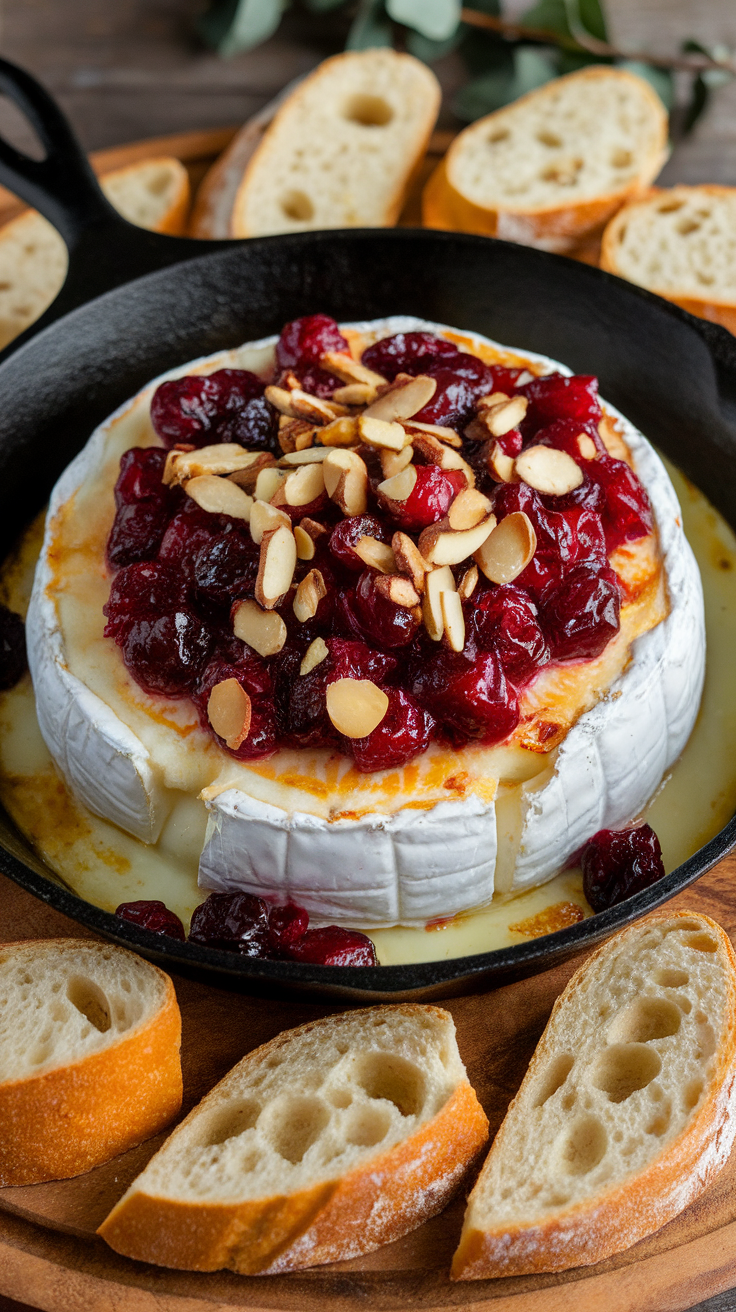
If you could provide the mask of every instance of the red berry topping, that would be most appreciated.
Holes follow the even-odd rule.
[[[505,674],[518,688],[549,660],[549,649],[539,624],[536,607],[524,590],[513,585],[494,587],[478,596],[474,595],[466,607],[466,631],[472,638],[480,651],[497,651]]]
[[[161,447],[138,448],[134,447],[123,453],[120,462],[120,471],[114,490],[116,507],[142,501],[156,501],[167,503],[171,495],[170,490],[161,482],[167,455],[166,451]]]
[[[191,942],[228,951],[236,951],[245,956],[266,959],[280,958],[325,965],[377,965],[375,950],[370,939],[356,931],[333,926],[312,930],[308,929],[309,917],[306,911],[292,903],[271,909],[262,898],[240,892],[221,894],[213,893],[195,910],[192,917],[189,938]]]
[[[434,465],[416,466],[416,482],[409,496],[403,501],[394,500],[379,491],[378,498],[379,506],[400,529],[408,532],[417,531],[434,523],[445,516],[454,497],[467,486],[465,477],[460,471],[444,472]]]
[[[290,902],[283,906],[271,908],[269,916],[269,937],[271,941],[271,947],[278,953],[288,957],[295,944],[301,939],[307,931],[309,922],[309,916],[306,910]]]
[[[277,425],[272,412],[263,399],[265,383],[249,370],[223,369],[208,375],[191,375],[162,383],[155,392],[151,405],[151,421],[165,448],[180,444],[191,444],[198,447],[225,442],[236,443],[252,448],[259,447],[272,448]]]
[[[265,758],[273,754],[278,745],[278,732],[273,701],[273,682],[269,668],[262,659],[241,645],[242,654],[237,661],[229,662],[217,657],[208,664],[193,695],[193,699],[199,710],[202,727],[214,732],[209,723],[208,712],[209,695],[216,684],[232,678],[238,681],[251,700],[251,720],[247,737],[237,749],[228,748],[226,743],[216,735],[219,744],[238,760],[252,760]]]
[[[589,467],[589,475],[603,490],[605,497],[603,520],[608,551],[612,552],[625,541],[635,540],[651,533],[653,528],[653,518],[650,504],[646,493],[635,473],[625,462],[607,457],[596,462]]]
[[[124,638],[133,620],[145,616],[158,616],[172,605],[186,602],[186,583],[176,571],[157,561],[132,564],[120,569],[113,580],[108,600],[102,611],[108,619],[104,636],[110,636],[121,642]]]
[[[450,363],[441,362],[431,363],[422,371],[436,379],[437,389],[433,397],[415,417],[420,422],[460,427],[464,427],[472,417],[475,403],[484,395],[492,393],[494,386],[494,377],[492,369],[475,356],[460,352]]]
[[[400,373],[417,375],[426,371],[426,366],[432,362],[453,360],[459,353],[459,348],[447,339],[428,332],[417,331],[397,334],[382,339],[365,350],[361,359],[364,365],[391,381]]]
[[[374,516],[365,514],[346,518],[339,521],[333,530],[329,540],[329,549],[336,559],[349,570],[359,573],[365,570],[365,562],[352,550],[360,538],[366,536],[373,537],[384,544],[390,541],[391,533],[389,528]]]
[[[589,565],[578,565],[573,568],[549,594],[545,593],[540,603],[541,623],[550,645],[552,659],[561,661],[593,659],[599,655],[619,630],[620,592],[616,577],[610,569],[601,570]]]
[[[530,403],[522,428],[526,436],[530,436],[542,428],[562,420],[583,422],[590,421],[597,426],[602,414],[598,394],[598,380],[593,376],[552,374],[544,377],[534,379],[519,389]]]
[[[584,894],[594,912],[600,912],[627,899],[658,881],[665,873],[660,844],[656,834],[647,823],[624,831],[600,830],[585,846],[581,860]]]
[[[176,914],[167,908],[161,900],[138,900],[121,904],[116,908],[115,915],[156,934],[163,935],[182,941],[186,938],[182,922]]]
[[[400,768],[427,749],[436,723],[430,713],[419,706],[404,690],[388,689],[389,706],[384,718],[374,731],[365,738],[350,740],[349,745],[357,768],[361,773]]]
[[[472,739],[491,745],[503,741],[514,731],[519,719],[518,699],[514,688],[506,680],[498,654],[494,651],[483,653],[474,659],[464,654],[442,649],[429,659],[414,679],[412,693],[458,743]]]
[[[293,960],[314,964],[336,966],[374,966],[378,964],[373,943],[367,936],[357,931],[334,926],[308,930],[304,935],[291,949],[290,955]]]
[[[220,517],[206,514],[193,501],[188,499],[180,512],[171,519],[162,538],[158,554],[161,561],[175,567],[191,579],[200,548],[212,542],[220,527]]]
[[[213,893],[195,909],[191,918],[189,940],[195,943],[223,950],[234,950],[247,957],[267,957],[269,953],[269,906],[262,898],[241,892],[230,893]]]
[[[193,579],[198,598],[213,605],[230,609],[235,601],[253,596],[259,568],[259,549],[253,541],[237,532],[226,532],[208,540],[198,551],[194,560]]]
[[[349,343],[342,334],[335,320],[324,314],[315,314],[292,321],[284,326],[276,346],[276,362],[280,370],[291,369],[300,364],[319,365],[322,356],[327,352],[349,353]]]
[[[126,665],[138,683],[149,692],[174,697],[193,692],[211,651],[213,635],[193,611],[183,608],[159,617],[133,619],[123,643],[123,656]]]
[[[358,581],[350,607],[364,636],[375,645],[392,649],[404,646],[413,640],[421,621],[406,607],[395,604],[376,588],[376,576],[372,570],[366,569]]]
[[[367,679],[381,686],[395,670],[398,662],[394,656],[373,650],[363,642],[339,638],[329,638],[326,643],[329,655],[306,675],[298,674],[302,655],[295,653],[286,674],[283,696],[286,731],[301,745],[336,745],[339,739],[326,713],[326,691],[328,684],[342,678]]]
[[[24,621],[18,615],[0,603],[0,690],[6,690],[16,685],[27,668],[27,662]]]
[[[157,554],[167,527],[169,512],[165,502],[153,501],[142,501],[135,503],[121,505],[117,511],[107,543],[107,559],[111,568],[115,569],[134,563],[153,559]]]

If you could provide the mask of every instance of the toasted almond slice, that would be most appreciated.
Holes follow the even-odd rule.
[[[396,420],[409,419],[420,411],[434,396],[437,385],[436,380],[426,375],[419,375],[406,381],[398,379],[371,404],[364,413],[369,417],[391,422]]]
[[[331,722],[338,732],[351,739],[367,737],[384,720],[389,704],[389,697],[373,681],[344,678],[329,684],[326,691],[327,712]]]
[[[416,432],[432,436],[450,446],[457,448],[462,448],[462,438],[457,431],[449,427],[424,423],[411,419],[401,421],[410,433]]]
[[[487,408],[482,408],[480,416],[493,437],[499,437],[518,427],[524,418],[528,408],[528,401],[526,397],[516,396],[509,399],[505,399]]]
[[[251,465],[258,459],[258,453],[246,451],[240,444],[224,443],[217,445],[208,446],[188,452],[172,450],[168,453],[161,481],[167,485],[178,485],[194,477],[209,474],[214,476],[228,474]]]
[[[417,472],[414,464],[409,464],[407,467],[392,477],[378,484],[377,491],[387,499],[400,502],[406,501],[413,491],[417,478]]]
[[[476,404],[478,410],[490,409],[511,399],[508,394],[500,391],[482,396]]]
[[[278,386],[270,385],[265,388],[265,398],[281,413],[295,419],[299,418],[319,424],[328,424],[337,417],[346,413],[345,408],[335,403],[313,396],[299,388],[287,390]]]
[[[424,434],[414,434],[412,438],[413,447],[417,454],[429,464],[433,464],[444,470],[457,470],[464,473],[468,487],[475,487],[475,474],[471,467],[456,450],[449,447],[430,435]]]
[[[315,616],[320,600],[325,597],[327,590],[320,570],[312,569],[298,585],[293,603],[293,611],[298,621],[303,623]]]
[[[296,390],[301,390],[301,383],[297,376],[292,371],[288,371],[283,380],[283,384],[290,392]]]
[[[353,547],[353,550],[366,565],[377,570],[382,574],[391,574],[395,572],[397,567],[391,547],[382,543],[372,536],[362,536]]]
[[[473,528],[489,515],[492,508],[490,500],[476,489],[468,488],[459,493],[452,502],[448,514],[448,519],[451,528],[456,531],[460,531]]]
[[[474,558],[485,576],[491,581],[498,584],[510,583],[521,574],[530,562],[535,552],[537,541],[534,526],[525,512],[514,512],[501,520],[475,554]]]
[[[465,644],[465,624],[461,598],[458,593],[445,590],[440,593],[440,602],[444,626],[444,632],[452,651],[461,652]]]
[[[313,423],[309,423],[301,419],[292,419],[282,414],[279,421],[278,438],[280,447],[284,453],[288,453],[309,448],[313,443],[315,434],[318,430]]]
[[[274,466],[263,468],[257,475],[253,496],[258,500],[269,502],[276,493],[286,477],[286,472]]]
[[[205,474],[191,479],[184,486],[185,492],[204,510],[210,513],[225,514],[233,518],[249,521],[252,507],[254,503],[252,498],[239,487],[227,479]]]
[[[397,452],[386,450],[380,451],[379,456],[384,479],[388,479],[399,473],[411,463],[413,458],[413,446],[405,446],[402,451]]]
[[[375,579],[375,587],[378,592],[396,605],[409,609],[415,608],[420,602],[419,594],[409,579],[397,574],[382,575]]]
[[[365,513],[367,506],[369,481],[367,469],[362,459],[354,452],[337,448],[332,450],[323,464],[325,486],[329,496],[340,508],[347,517]]]
[[[210,693],[207,706],[208,719],[216,734],[224,740],[229,749],[237,750],[248,736],[251,720],[251,700],[236,678],[230,678],[215,684]]]
[[[453,531],[450,526],[449,519],[445,519],[425,529],[420,536],[418,546],[421,553],[430,565],[439,566],[458,564],[477,551],[496,525],[495,515],[489,513],[481,522],[472,528],[460,531]]]
[[[505,483],[518,482],[519,479],[515,472],[515,461],[513,457],[505,453],[499,442],[495,441],[491,446],[487,461],[487,465],[489,472],[495,481]]]
[[[320,362],[323,368],[345,382],[350,383],[364,384],[375,388],[385,384],[386,380],[383,376],[371,370],[358,361],[354,360],[349,354],[341,352],[326,352],[321,358]]]
[[[322,524],[308,517],[304,517],[300,522],[300,526],[312,539],[315,542],[329,530]]]
[[[566,452],[542,445],[537,445],[528,448],[517,457],[515,463],[515,471],[525,483],[544,494],[560,496],[571,492],[583,482],[584,476],[579,466]]]
[[[448,565],[440,568],[431,569],[425,578],[425,587],[422,603],[422,613],[425,627],[431,639],[435,641],[440,641],[444,632],[444,619],[441,602],[441,594],[446,591],[456,591],[454,577]]]
[[[322,463],[309,463],[289,474],[281,488],[286,504],[297,507],[311,504],[324,492],[325,482]]]
[[[358,417],[358,429],[361,440],[367,445],[380,449],[400,451],[405,447],[411,445],[412,438],[400,424],[389,422],[363,414]]]
[[[292,409],[291,402],[291,391],[287,389],[274,385],[268,385],[265,390],[265,399],[281,413],[291,418],[298,418],[297,413]]]
[[[424,582],[428,567],[418,548],[410,537],[401,531],[397,531],[393,536],[391,544],[397,568],[399,572],[409,577],[418,593],[422,593],[424,589]]]
[[[359,442],[359,438],[357,418],[353,416],[346,416],[334,420],[319,430],[319,439],[324,447],[345,447],[356,446]]]
[[[228,479],[248,493],[253,493],[255,488],[258,475],[262,469],[275,467],[275,457],[269,452],[252,453],[252,462],[247,466],[227,475]]]
[[[479,574],[477,566],[473,565],[464,574],[458,588],[458,593],[463,601],[468,600],[472,595],[478,583]]]
[[[319,665],[330,653],[323,638],[317,637],[310,645],[305,653],[300,666],[300,676],[306,675]]]
[[[255,500],[251,511],[250,526],[251,538],[256,545],[260,545],[265,533],[282,526],[291,530],[291,521],[288,515],[283,511],[263,500]]]
[[[365,406],[370,404],[376,399],[377,393],[376,388],[363,383],[352,383],[336,389],[333,394],[333,399],[340,404],[348,406]]]
[[[591,461],[597,459],[598,453],[595,442],[589,434],[583,433],[578,435],[577,444],[581,458]]]
[[[329,448],[321,446],[313,446],[308,449],[297,450],[283,455],[279,460],[279,467],[286,470],[310,464],[320,463],[328,456]]]
[[[307,561],[313,559],[315,554],[315,543],[313,538],[299,525],[293,529],[297,550],[297,559]]]
[[[240,603],[233,615],[233,629],[235,636],[245,643],[263,657],[275,654],[283,648],[287,635],[286,624],[280,615],[273,611],[264,611],[256,601],[249,599]]]
[[[291,528],[282,525],[264,533],[260,545],[259,570],[255,590],[255,598],[264,609],[274,609],[291,585],[296,564],[296,543]]]

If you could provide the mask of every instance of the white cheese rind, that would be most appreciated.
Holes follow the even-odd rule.
[[[496,804],[475,797],[438,803],[430,809],[406,808],[395,813],[334,821],[265,804],[232,787],[207,800],[210,817],[200,864],[199,885],[213,891],[239,890],[296,900],[318,921],[337,921],[361,927],[420,924],[485,904],[493,894],[497,851]],[[578,719],[559,748],[551,772],[520,788],[521,827],[512,887],[525,889],[551,878],[598,828],[623,824],[640,811],[684,747],[696,717],[703,677],[705,648],[702,594],[697,566],[683,534],[678,503],[663,465],[644,438],[622,419],[635,467],[650,494],[663,552],[671,606],[668,618],[633,644],[631,663],[603,701]],[[148,750],[101,699],[84,687],[67,668],[56,606],[48,591],[47,534],[28,615],[29,651],[41,729],[53,758],[74,792],[88,807],[144,841],[155,842],[169,807]],[[109,426],[126,406],[99,428],[56,486],[49,520],[99,462]],[[399,316],[354,327],[387,333],[421,329],[442,330],[443,326]],[[150,384],[141,396],[150,396],[161,381],[225,358],[224,353],[176,368]],[[547,367],[569,372],[555,362],[529,352],[519,352]]]

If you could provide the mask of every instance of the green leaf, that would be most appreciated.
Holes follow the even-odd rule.
[[[346,43],[346,49],[353,50],[393,46],[393,29],[384,9],[383,0],[361,0],[356,17],[350,29]]]
[[[277,29],[285,6],[281,0],[217,0],[200,19],[198,29],[207,43],[217,49],[220,54],[226,57],[251,49],[267,40]]]
[[[526,93],[548,82],[558,75],[554,54],[551,50],[521,46],[510,51],[508,60],[494,69],[472,80],[459,93],[453,106],[454,112],[465,121],[471,121],[502,107]]]
[[[513,99],[538,88],[552,80],[559,74],[554,56],[549,48],[526,46],[519,46],[514,51],[514,68]]]
[[[437,41],[445,41],[456,32],[460,19],[461,0],[385,0],[388,13],[393,20],[415,30],[427,38]]]
[[[407,29],[406,36],[406,47],[409,53],[426,64],[430,64],[450,54],[459,44],[463,35],[462,25],[459,25],[456,31],[445,41],[432,40],[411,29]]]
[[[702,76],[696,76],[692,83],[689,102],[686,107],[682,127],[682,135],[685,136],[690,133],[708,105],[710,95],[710,91]]]
[[[672,71],[652,66],[635,60],[625,60],[616,62],[618,67],[635,74],[647,81],[658,94],[668,112],[671,111],[674,101],[674,83]]]
[[[566,6],[569,28],[573,35],[580,30],[602,41],[608,41],[607,27],[604,14],[599,0],[566,0]]]
[[[572,36],[569,24],[567,6],[564,0],[539,0],[532,8],[524,12],[519,21],[524,26],[547,29],[568,37]]]

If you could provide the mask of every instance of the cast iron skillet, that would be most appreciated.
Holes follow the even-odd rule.
[[[541,352],[600,378],[602,392],[676,462],[736,528],[736,340],[725,331],[598,270],[538,251],[485,238],[414,230],[329,231],[231,242],[206,243],[151,234],[126,223],[105,200],[67,122],[45,91],[24,71],[0,60],[0,88],[18,104],[33,124],[48,154],[37,163],[0,140],[0,179],[54,222],[70,249],[66,286],[46,314],[0,355],[0,548],[6,551],[25,524],[42,507],[56,478],[102,419],[157,374],[191,358],[279,331],[285,321],[320,310],[344,321],[405,313],[474,330],[508,344]],[[736,817],[698,853],[654,886],[612,909],[554,935],[471,957],[405,966],[347,969],[253,960],[152,935],[85,902],[63,886],[8,819],[0,814],[0,870],[68,917],[173,969],[205,974],[213,983],[260,992],[328,994],[348,1001],[440,996],[498,983],[550,967],[663,903],[710,868],[736,844]]]

